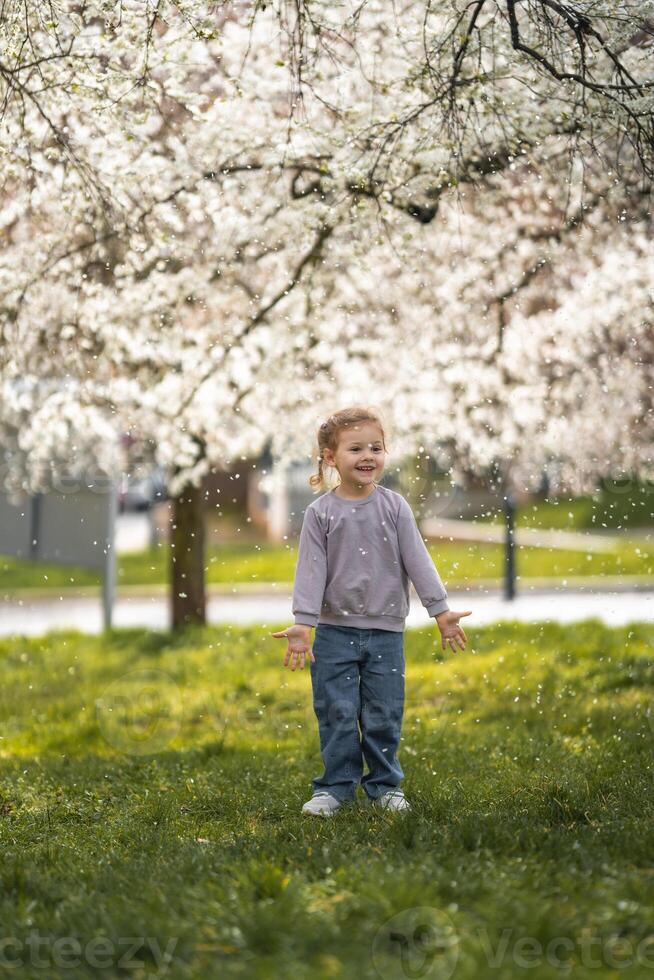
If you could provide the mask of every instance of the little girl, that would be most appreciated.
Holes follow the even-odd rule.
[[[409,577],[429,615],[435,618],[441,634],[442,648],[465,649],[466,636],[458,620],[472,611],[456,612],[449,610],[447,594],[424,543],[409,504],[402,495],[377,483],[384,469],[386,449],[383,426],[378,413],[361,405],[337,411],[318,430],[319,472],[310,477],[310,485],[324,487],[323,465],[337,469],[341,483],[311,502],[305,512],[300,538],[292,605],[295,625],[271,635],[289,639],[283,665],[295,670],[299,658],[302,670],[309,653],[314,710],[317,717],[324,774],[313,780],[313,796],[302,807],[302,813],[331,817],[343,804],[354,800],[359,782],[369,799],[389,810],[407,810],[410,806],[398,784],[405,775],[397,758],[404,705],[404,627],[409,608]],[[369,771],[362,776],[364,755]],[[312,650],[310,628],[316,627]]]

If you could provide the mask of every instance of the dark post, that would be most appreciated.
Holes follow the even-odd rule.
[[[505,564],[504,587],[504,598],[508,600],[514,599],[516,594],[515,579],[515,553],[514,530],[515,504],[514,499],[510,491],[507,489],[504,499],[505,529],[506,529],[505,544]]]
[[[108,499],[107,529],[104,553],[105,557],[102,594],[103,598],[103,620],[104,630],[111,629],[116,583],[116,566],[117,560],[115,544],[116,540],[115,526],[118,509],[118,483],[115,479],[109,486]]]
[[[31,520],[30,527],[30,545],[29,558],[36,561],[38,557],[38,548],[41,535],[41,531],[42,493],[36,493],[31,498],[31,505],[30,516]]]

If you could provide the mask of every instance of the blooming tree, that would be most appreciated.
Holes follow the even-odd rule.
[[[327,187],[316,193],[316,174],[322,174],[328,146],[336,145],[330,121],[309,116],[303,127],[289,127],[287,76],[269,43],[274,25],[222,15],[219,31],[193,25],[195,41],[189,44],[185,18],[179,13],[163,24],[160,4],[143,41],[149,71],[133,56],[139,4],[126,5],[127,23],[111,26],[98,5],[69,11],[68,23],[57,23],[56,45],[70,60],[76,47],[84,65],[76,77],[87,102],[63,99],[55,78],[44,102],[20,101],[30,73],[18,72],[19,91],[10,93],[32,114],[10,117],[3,135],[7,166],[2,221],[8,239],[0,271],[3,318],[3,444],[9,448],[8,486],[40,486],[53,458],[69,469],[71,449],[79,468],[94,460],[113,465],[110,426],[137,434],[151,446],[152,458],[168,470],[174,503],[172,565],[173,623],[204,617],[203,554],[200,481],[210,468],[259,451],[271,433],[277,442],[287,436],[283,416],[305,399],[310,378],[312,396],[343,379],[335,365],[325,361],[324,348],[348,342],[330,322],[322,332],[304,327],[314,280],[331,278],[345,258],[341,236],[338,256],[327,258],[334,230],[350,223],[353,202],[326,173]],[[32,39],[46,45],[48,28],[37,20]],[[115,78],[98,91],[103,71],[114,71]]]
[[[441,201],[438,221],[407,234],[405,222],[391,224],[388,241],[382,238],[349,269],[352,288],[345,309],[361,335],[372,322],[376,333],[396,331],[393,377],[384,378],[385,401],[402,429],[405,448],[440,445],[441,463],[460,480],[497,470],[507,489],[536,489],[547,464],[553,490],[582,493],[594,491],[598,479],[626,472],[645,480],[652,478],[654,430],[654,365],[651,270],[654,262],[649,188],[637,186],[627,198],[623,188],[608,188],[605,174],[585,171],[564,201],[554,169],[520,167],[511,183],[505,174],[493,177],[464,196],[451,193]]]
[[[272,0],[285,29],[290,65],[301,107],[312,96],[327,101],[338,114],[346,117],[356,138],[357,166],[362,189],[368,193],[412,201],[416,215],[428,221],[445,187],[505,168],[515,159],[556,136],[578,160],[599,157],[616,167],[628,147],[627,164],[636,156],[647,175],[653,175],[654,97],[651,50],[654,40],[654,2],[642,0],[474,0],[470,2],[417,0],[395,5],[382,0],[356,0],[335,5],[325,0]],[[337,92],[322,69],[327,57],[341,67],[341,84]],[[367,88],[367,100],[358,99],[362,77]]]
[[[364,5],[358,18],[327,25],[328,8],[313,6],[291,24],[282,5],[251,17],[240,7],[203,2],[25,3],[20,16],[3,20],[2,212],[5,247],[0,258],[2,441],[8,449],[8,486],[38,486],[53,459],[115,466],[114,431],[134,432],[169,473],[174,505],[171,574],[174,625],[205,618],[200,480],[210,468],[257,452],[271,436],[276,454],[288,457],[307,447],[310,431],[333,399],[386,402],[397,437],[446,436],[462,466],[483,468],[494,455],[512,456],[516,475],[533,470],[539,453],[561,448],[555,413],[571,410],[574,390],[589,391],[589,379],[566,383],[564,370],[578,367],[594,339],[604,375],[610,374],[607,337],[620,348],[633,396],[616,423],[625,447],[634,433],[624,420],[639,407],[644,383],[632,345],[638,305],[627,295],[623,339],[588,319],[572,343],[569,326],[577,292],[592,280],[607,282],[595,252],[602,223],[578,233],[574,212],[560,207],[563,184],[549,168],[550,204],[535,222],[529,219],[549,157],[602,150],[628,139],[615,160],[645,174],[646,84],[623,81],[641,71],[648,25],[611,34],[611,50],[620,48],[620,93],[612,95],[603,60],[584,69],[603,78],[600,92],[574,79],[562,80],[515,44],[515,35],[495,30],[483,3],[466,36],[450,32],[425,71],[426,36],[459,19],[457,4],[447,4],[420,34],[412,4],[402,9],[389,31],[387,4]],[[635,236],[616,235],[614,255],[634,263],[634,290],[644,296],[645,231],[636,206],[628,214]],[[534,304],[545,271],[552,302],[540,311]],[[538,335],[553,352],[542,364],[529,338]],[[436,98],[434,66],[451,81]],[[608,380],[599,373],[595,405]],[[591,445],[607,455],[609,438]],[[618,169],[619,190],[629,182]]]

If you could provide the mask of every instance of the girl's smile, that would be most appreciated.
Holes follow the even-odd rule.
[[[381,476],[385,462],[385,453],[383,435],[378,425],[368,422],[361,422],[341,433],[335,452],[325,451],[325,462],[337,469],[341,480],[341,489],[352,495],[361,495],[361,490],[366,487],[365,497],[371,484]]]

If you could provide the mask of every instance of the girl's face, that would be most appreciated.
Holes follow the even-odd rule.
[[[342,483],[357,488],[371,484],[379,480],[384,469],[386,453],[385,453],[382,433],[378,425],[372,422],[361,422],[350,426],[340,432],[337,447],[334,453],[327,449],[324,453],[325,462],[329,465],[335,466],[339,473]]]

